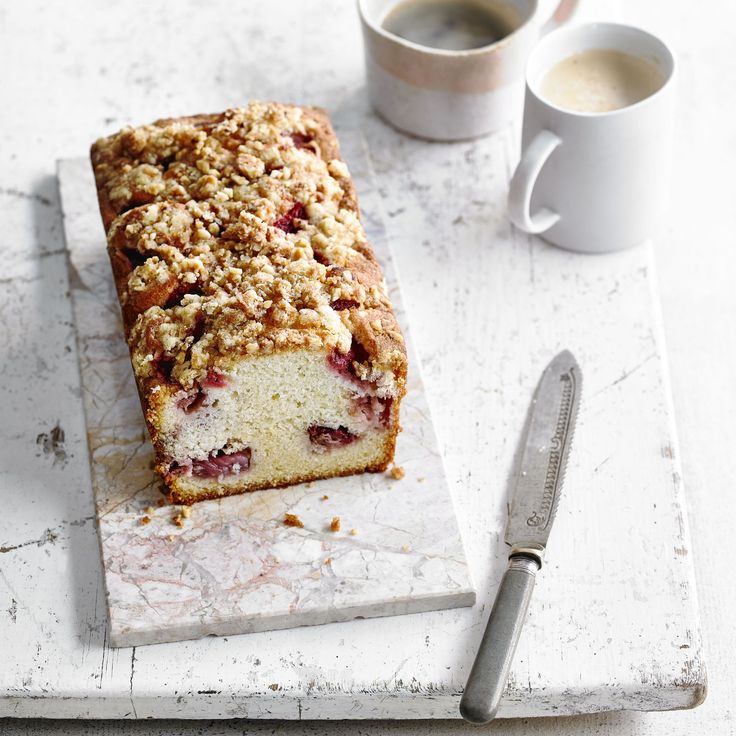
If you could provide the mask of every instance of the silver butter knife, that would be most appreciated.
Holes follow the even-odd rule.
[[[533,398],[520,467],[506,529],[505,540],[510,547],[509,563],[500,586],[473,666],[460,705],[460,712],[467,721],[478,724],[488,723],[496,714],[528,609],[535,582],[536,573],[540,569],[559,499],[576,419],[581,389],[581,372],[570,351],[563,351],[545,368]]]

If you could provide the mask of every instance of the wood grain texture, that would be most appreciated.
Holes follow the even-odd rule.
[[[436,298],[431,280],[406,278],[433,229],[423,223],[424,204],[403,198],[404,141],[368,113],[360,87],[363,74],[350,4],[334,3],[324,16],[278,1],[259,21],[271,29],[245,46],[236,43],[256,20],[251,16],[222,34],[221,41],[238,49],[235,63],[214,52],[172,66],[169,56],[180,40],[203,41],[222,8],[214,2],[195,25],[188,21],[192,6],[130,14],[131,29],[142,40],[143,67],[130,67],[126,40],[112,36],[113,10],[94,12],[91,4],[62,8],[47,6],[44,27],[28,22],[40,9],[33,2],[4,7],[0,32],[6,57],[17,60],[4,84],[18,104],[1,108],[0,191],[5,221],[3,291],[7,294],[0,333],[8,360],[3,362],[3,416],[8,418],[0,450],[3,491],[20,489],[34,516],[19,516],[17,502],[6,503],[0,546],[24,545],[0,560],[2,603],[10,627],[14,616],[34,617],[40,624],[38,644],[54,634],[49,621],[61,616],[62,628],[86,643],[86,663],[98,665],[92,683],[130,680],[130,658],[120,659],[101,649],[102,636],[63,616],[72,607],[94,626],[99,624],[101,600],[95,603],[94,536],[89,534],[91,508],[82,490],[85,481],[83,427],[74,390],[76,370],[58,205],[51,175],[53,158],[82,151],[92,135],[174,110],[217,109],[254,94],[316,102],[338,111],[338,124],[364,126],[383,183],[382,190],[412,318]],[[736,406],[732,377],[736,366],[724,316],[734,313],[732,230],[736,224],[723,164],[736,156],[729,125],[734,99],[728,80],[736,25],[731,4],[717,3],[708,14],[696,15],[686,3],[626,3],[627,19],[666,33],[682,53],[678,156],[670,224],[656,242],[666,331],[694,536],[693,543],[709,650],[709,696],[703,707],[684,713],[660,714],[613,713],[572,719],[503,722],[488,730],[514,734],[733,734],[734,630],[731,621],[730,559],[708,555],[711,539],[731,539],[729,515],[723,513],[724,490],[736,471],[734,455],[726,450],[736,442],[732,419]],[[3,733],[211,734],[242,733],[353,733],[355,726],[338,724],[156,723],[48,723],[2,722]],[[446,190],[459,189],[451,214],[455,219],[460,196],[484,213],[483,228],[503,218],[500,188],[488,195],[487,172],[475,183],[464,179],[465,145],[445,147],[436,175],[447,182],[426,192],[438,210],[446,205]],[[300,55],[299,65],[274,40],[285,12],[307,37],[325,38],[324,55]],[[363,724],[360,731],[371,734],[468,733],[461,724],[440,723]],[[23,574],[27,553],[40,553],[44,574],[33,586]],[[38,56],[48,61],[49,82],[43,95],[36,94]],[[25,678],[32,679],[47,659],[30,646]],[[182,33],[164,45],[155,40],[164,18]],[[342,58],[341,66],[325,68],[318,89],[313,81],[325,58]],[[67,124],[49,129],[49,104]],[[418,341],[423,360],[431,357],[433,344]],[[483,164],[495,169],[493,154],[482,148]],[[448,367],[435,364],[432,375],[439,382]],[[42,591],[38,605],[30,606],[28,593]],[[71,558],[50,553],[59,548],[70,550]],[[77,573],[89,568],[92,585]],[[59,419],[65,442],[53,431]],[[35,391],[26,390],[32,375]]]

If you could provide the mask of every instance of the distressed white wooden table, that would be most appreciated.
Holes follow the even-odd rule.
[[[6,422],[0,454],[5,515],[23,545],[40,551],[52,571],[54,542],[74,548],[74,564],[53,572],[63,581],[50,606],[26,612],[17,598],[6,607],[9,623],[21,612],[42,619],[59,606],[102,606],[75,572],[97,556],[88,528],[91,509],[79,489],[86,481],[82,452],[83,426],[74,413],[75,368],[56,194],[51,176],[54,157],[78,154],[92,135],[158,114],[222,108],[237,93],[312,100],[338,110],[338,123],[364,125],[382,181],[410,313],[430,309],[437,295],[425,277],[408,269],[419,253],[427,214],[462,202],[492,228],[502,221],[501,187],[477,193],[489,180],[469,182],[461,176],[466,151],[462,146],[432,147],[437,176],[433,187],[407,197],[406,159],[418,150],[365,113],[357,32],[349,3],[336,2],[320,17],[304,4],[286,9],[279,2],[258,21],[273,30],[267,35],[248,34],[248,18],[217,28],[218,3],[211,6],[208,22],[190,21],[196,3],[167,4],[150,9],[99,8],[91,3],[55,7],[29,2],[0,8],[0,54],[5,72],[0,87],[13,104],[0,107],[0,193],[4,226],[1,237],[6,266],[0,280],[4,302],[0,338],[11,361],[3,361],[2,410]],[[721,583],[729,577],[730,560],[709,553],[712,541],[731,539],[730,515],[724,514],[725,492],[736,469],[734,456],[736,399],[732,382],[736,361],[723,316],[734,313],[736,299],[731,284],[734,276],[733,229],[736,222],[725,173],[736,152],[729,122],[736,106],[730,81],[736,11],[722,2],[709,17],[690,16],[688,3],[627,3],[627,18],[648,22],[657,31],[668,31],[682,55],[681,140],[671,224],[657,241],[657,256],[687,486],[695,534],[694,545],[709,651],[710,693],[705,705],[692,712],[663,715],[613,714],[580,719],[508,723],[500,726],[507,733],[732,733],[733,650],[736,645],[730,613],[736,594]],[[413,320],[430,394],[442,395],[443,352],[433,324]],[[0,726],[6,733],[99,733],[99,725],[6,723]],[[106,725],[108,733],[198,733],[203,725],[159,724]],[[461,724],[362,726],[367,733],[464,733]],[[211,733],[269,732],[273,726],[218,723],[204,727]],[[127,665],[108,653],[98,667],[103,676],[124,677]],[[35,517],[20,524],[9,488],[35,507]],[[228,52],[183,56],[195,41],[211,49],[214,37]],[[350,732],[352,727],[290,725],[284,731]],[[440,440],[446,450],[457,447],[450,425]],[[138,38],[136,62],[129,62],[129,39]],[[13,554],[13,571],[22,573],[23,558]],[[29,651],[28,678],[39,663]],[[488,153],[482,144],[475,154],[483,163]],[[155,33],[166,26],[168,42]],[[64,443],[56,422],[63,418]],[[57,496],[46,488],[64,488]],[[8,572],[3,556],[0,574]],[[283,51],[291,39],[292,53]]]
[[[57,622],[18,619],[16,627],[0,631],[0,642],[8,652],[7,685],[0,703],[5,713],[96,717],[229,716],[302,718],[457,717],[458,695],[466,679],[507,554],[501,539],[515,449],[535,381],[550,356],[567,346],[583,365],[584,391],[573,452],[545,571],[540,579],[500,712],[520,716],[622,709],[662,710],[693,707],[702,700],[705,682],[676,438],[673,426],[650,247],[594,258],[563,252],[501,226],[490,236],[486,221],[467,212],[447,222],[457,203],[448,197],[447,210],[430,215],[437,232],[427,242],[429,252],[414,269],[437,282],[434,310],[422,317],[440,327],[438,354],[449,369],[440,387],[439,430],[455,427],[455,438],[446,450],[460,522],[480,593],[478,606],[408,617],[347,623],[337,626],[114,650],[121,661],[130,658],[130,679],[104,679],[94,689],[78,643],[64,640]],[[163,641],[216,631],[237,634],[231,611],[222,630],[218,614],[199,621],[200,595],[216,611],[231,605],[210,573],[200,594],[196,575],[186,582],[196,595],[195,621],[167,614],[171,593],[161,600],[157,585],[170,573],[176,586],[182,566],[247,569],[253,539],[277,549],[282,579],[313,604],[293,611],[294,624],[371,613],[371,603],[389,611],[450,607],[452,595],[467,595],[466,569],[450,502],[433,448],[412,438],[431,435],[420,390],[409,389],[397,454],[408,475],[398,487],[381,475],[337,481],[197,506],[191,520],[191,548],[185,531],[176,546],[166,542],[166,519],[159,514],[146,529],[159,570],[151,587],[137,519],[142,508],[153,503],[150,458],[141,450],[140,412],[117,319],[104,319],[115,299],[96,216],[93,187],[84,161],[64,161],[59,170],[82,367],[83,394],[113,618],[90,642],[91,653],[112,644]],[[280,522],[284,504],[313,526],[326,489],[334,505],[342,495],[356,494],[340,515],[354,514],[362,534],[324,551],[314,531],[315,558]],[[396,293],[372,176],[359,138],[349,131],[343,136],[344,154],[353,171],[368,232]],[[378,583],[360,566],[349,575],[348,611],[326,604],[356,541],[386,571]],[[240,630],[282,628],[278,600],[242,598],[237,603]],[[512,158],[509,134],[465,147],[468,179],[485,180],[477,147],[506,164]],[[434,183],[437,149],[414,141],[408,192],[421,182]],[[45,630],[55,639],[42,647],[49,664],[20,689],[27,648]],[[207,552],[208,534],[217,540],[242,529],[237,551]],[[335,557],[322,595],[321,572],[326,554]],[[463,256],[449,263],[441,243],[452,243]],[[456,327],[449,324],[447,305],[455,302]],[[30,571],[39,554],[24,550]],[[58,618],[79,616],[79,610],[59,610]],[[254,601],[264,621],[251,622]],[[136,550],[129,561],[123,557],[126,545]],[[68,665],[53,655],[68,650]],[[67,550],[57,546],[57,564]],[[124,586],[116,571],[125,566]],[[16,590],[25,581],[10,577]]]

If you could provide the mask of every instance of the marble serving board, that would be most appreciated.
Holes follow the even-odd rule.
[[[60,160],[59,169],[65,220],[92,477],[107,593],[110,644],[121,647],[191,639],[211,634],[229,635],[473,605],[475,594],[409,330],[382,218],[374,207],[366,206],[363,218],[367,233],[383,268],[396,314],[406,339],[410,367],[395,462],[404,477],[394,477],[391,472],[355,475],[198,503],[188,509],[162,504],[161,481],[152,470],[153,456],[132,375],[102,229],[95,208],[96,194],[88,160]],[[357,187],[370,205],[370,176],[361,139],[348,137],[346,151]],[[285,525],[285,514],[297,515],[304,528]],[[340,531],[330,530],[333,517],[340,519]]]

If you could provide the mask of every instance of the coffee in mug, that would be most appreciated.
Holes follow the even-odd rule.
[[[547,72],[542,81],[541,92],[545,99],[558,107],[568,110],[593,113],[606,112],[627,107],[645,99],[661,88],[665,81],[665,77],[655,64],[644,58],[614,49],[604,49],[590,48],[560,60]]]
[[[457,51],[480,48],[496,43],[511,34],[522,22],[522,17],[513,6],[491,0],[402,0],[388,11],[381,24],[385,30],[401,38],[423,46],[439,49]]]

